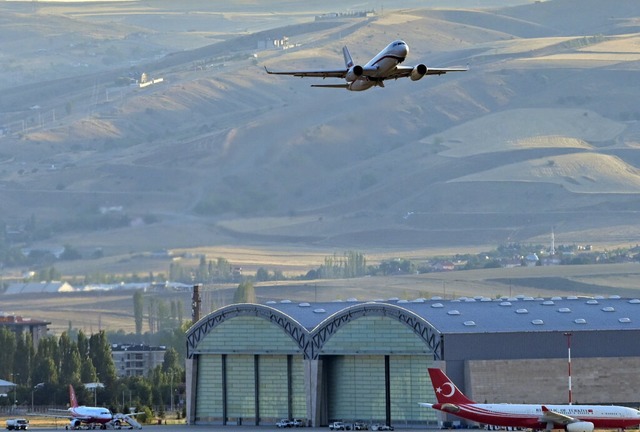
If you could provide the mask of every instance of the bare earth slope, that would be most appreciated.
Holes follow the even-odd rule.
[[[84,252],[100,247],[109,253],[230,243],[302,244],[321,248],[432,247],[486,245],[535,239],[555,226],[560,242],[639,242],[640,232],[634,228],[640,206],[638,180],[640,39],[635,24],[640,18],[640,3],[590,1],[586,8],[571,0],[556,0],[515,7],[495,7],[490,10],[420,8],[397,10],[385,4],[384,14],[314,21],[314,14],[341,11],[338,2],[324,10],[302,10],[285,1],[268,11],[249,1],[243,10],[196,2],[179,7],[142,2],[104,6],[5,5],[0,35],[9,55],[0,56],[2,92],[0,103],[0,208],[4,222],[18,227],[31,215],[52,234],[46,244],[72,244]],[[310,81],[265,75],[263,67],[303,69],[342,67],[341,47],[347,44],[356,60],[363,63],[396,37],[405,39],[412,50],[406,63],[449,66],[470,64],[470,71],[416,81],[402,80],[362,93],[309,88]],[[128,226],[112,229],[100,224],[107,211],[128,216]],[[144,74],[163,81],[144,88],[127,82]],[[287,36],[291,49],[273,49],[273,40]]]

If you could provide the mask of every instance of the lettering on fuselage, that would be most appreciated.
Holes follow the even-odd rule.
[[[562,414],[571,416],[578,415],[590,415],[594,414],[593,409],[585,408],[556,408],[551,410],[551,411]],[[536,408],[536,413],[543,413],[542,408]]]

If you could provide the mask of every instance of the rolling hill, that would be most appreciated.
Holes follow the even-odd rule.
[[[181,248],[223,244],[294,244],[323,249],[407,248],[494,245],[509,241],[530,241],[555,229],[557,242],[637,243],[640,235],[633,227],[640,209],[638,178],[640,37],[637,28],[640,6],[637,1],[554,0],[509,6],[518,2],[495,2],[483,9],[470,8],[468,2],[442,4],[385,4],[385,10],[364,18],[314,19],[315,14],[344,11],[344,3],[328,2],[324,10],[306,10],[297,2],[278,1],[267,11],[257,2],[244,2],[236,9],[221,2],[131,2],[90,6],[1,4],[5,12],[0,28],[3,45],[0,110],[0,207],[5,223],[17,227],[32,215],[49,236],[31,245],[70,244],[85,253],[101,247],[107,256],[163,248]],[[309,80],[267,76],[262,69],[342,67],[341,46],[348,45],[354,58],[363,63],[396,37],[405,39],[412,50],[406,63],[449,66],[470,64],[469,72],[409,82],[397,81],[363,93],[312,89]],[[116,228],[101,225],[105,211],[126,215],[130,224]],[[144,74],[164,81],[144,88],[123,84]],[[287,36],[291,49],[266,49],[269,42]]]

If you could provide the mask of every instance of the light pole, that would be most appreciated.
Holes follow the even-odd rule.
[[[31,402],[32,410],[30,411],[34,412],[34,393],[39,389],[43,387],[44,387],[44,382],[42,382],[37,384],[33,387],[33,388],[31,392]]]
[[[170,387],[171,395],[170,397],[171,405],[170,411],[173,412],[174,407],[173,390],[173,380],[174,372],[172,368],[171,373],[171,383]]]
[[[14,402],[13,407],[15,408],[17,405],[17,382],[14,382]],[[16,376],[18,376],[21,374],[17,373],[11,373],[12,379],[12,381],[17,381]]]
[[[96,381],[98,381],[94,383],[94,406],[97,406],[97,390],[98,386],[100,383],[100,377],[98,373],[96,373]]]
[[[572,334],[571,332],[567,332],[563,334],[567,337],[568,360],[568,387],[569,405],[572,405],[572,392],[571,369],[571,338]]]

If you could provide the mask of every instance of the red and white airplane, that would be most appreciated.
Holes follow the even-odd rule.
[[[419,80],[426,75],[440,75],[450,72],[456,72],[467,71],[467,68],[431,68],[421,64],[414,66],[401,66],[410,51],[408,46],[403,40],[396,40],[390,44],[363,66],[357,65],[353,62],[347,46],[343,47],[343,52],[345,68],[330,70],[308,71],[271,71],[265,67],[266,72],[270,74],[289,75],[300,77],[341,78],[347,81],[342,84],[321,84],[311,85],[311,87],[342,88],[352,91],[363,91],[375,86],[384,87],[384,80],[410,77],[414,81]]]
[[[69,419],[69,423],[64,429],[79,429],[84,425],[92,429],[98,427],[101,429],[105,429],[109,428],[120,429],[125,422],[130,426],[139,429],[143,427],[132,417],[139,413],[127,414],[112,414],[108,408],[79,405],[72,385],[69,386],[70,407],[66,410],[51,410],[66,412],[66,415],[60,415],[46,414],[43,416]]]
[[[428,407],[479,423],[498,426],[528,428],[535,430],[541,430],[564,429],[568,432],[592,432],[595,428],[620,429],[640,426],[640,411],[631,408],[619,406],[585,405],[547,405],[525,404],[481,404],[468,399],[439,368],[428,368],[438,404],[419,403],[423,406]]]

